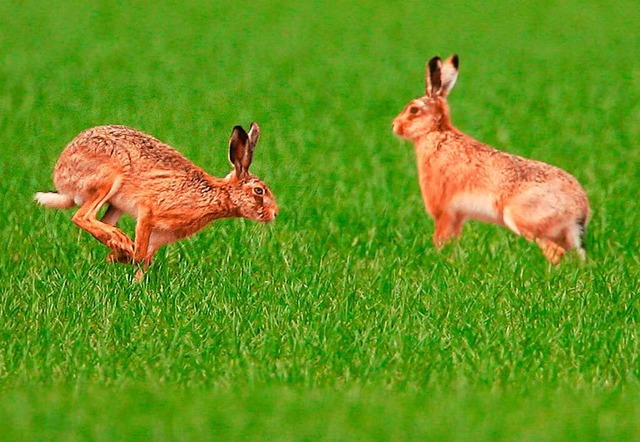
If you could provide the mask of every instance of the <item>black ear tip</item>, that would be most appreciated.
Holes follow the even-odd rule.
[[[452,62],[455,68],[458,69],[459,65],[459,58],[458,54],[454,54],[452,57]]]
[[[435,56],[429,60],[428,65],[430,69],[434,69],[438,67],[438,65],[441,61],[440,57],[439,56]]]
[[[246,141],[248,138],[248,136],[246,132],[242,126],[238,125],[235,125],[232,132],[232,137],[239,137],[242,141]]]

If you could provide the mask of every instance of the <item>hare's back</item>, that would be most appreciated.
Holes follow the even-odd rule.
[[[125,126],[113,125],[95,127],[84,131],[71,141],[65,150],[74,153],[88,155],[105,156],[113,159],[125,166],[137,164],[151,163],[157,167],[176,168],[182,168],[190,166],[191,162],[170,146],[143,132]]]
[[[143,132],[125,126],[110,125],[90,128],[82,132],[69,143],[60,156],[54,172],[54,182],[58,190],[72,188],[96,186],[100,183],[111,180],[115,175],[121,175],[127,180],[151,173],[171,172],[175,177],[191,173],[197,167],[170,146]]]

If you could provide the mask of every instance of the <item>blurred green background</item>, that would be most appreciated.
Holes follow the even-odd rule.
[[[0,438],[7,440],[220,439],[240,440],[567,439],[639,440],[638,235],[637,197],[640,121],[639,10],[635,2],[428,2],[184,2],[110,2],[0,3],[0,231]],[[280,206],[280,218],[269,227],[242,220],[220,220],[191,238],[163,249],[141,285],[133,281],[134,268],[106,264],[106,249],[70,222],[71,212],[47,211],[31,202],[34,192],[52,188],[51,172],[65,144],[87,126],[125,123],[169,143],[216,177],[228,173],[227,141],[233,126],[258,121],[263,131],[252,169],[272,187]],[[551,269],[536,247],[495,226],[469,223],[461,239],[438,253],[430,243],[434,224],[423,211],[411,146],[391,134],[391,121],[409,100],[423,94],[425,63],[431,56],[461,55],[460,77],[449,99],[453,122],[465,132],[500,149],[552,163],[577,176],[589,195],[594,215],[587,236],[588,263],[570,259]],[[133,220],[127,219],[122,228],[132,233]]]

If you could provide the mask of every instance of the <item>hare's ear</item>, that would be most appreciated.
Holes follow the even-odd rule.
[[[436,56],[431,59],[427,64],[426,72],[425,77],[425,89],[426,96],[431,97],[436,97],[441,88],[441,71],[442,63],[440,57]]]
[[[238,178],[242,178],[248,174],[248,168],[251,162],[251,155],[249,147],[249,137],[245,130],[240,126],[235,126],[231,135],[229,143],[229,159],[233,167]]]
[[[454,54],[446,60],[443,64],[441,68],[441,79],[442,85],[439,94],[441,97],[445,98],[453,87],[457,79],[458,74],[459,58],[457,54]]]
[[[254,149],[258,141],[260,134],[260,129],[257,123],[256,122],[252,122],[250,126],[250,129],[248,133],[249,140],[249,144],[251,148],[251,152],[253,153],[253,149]]]

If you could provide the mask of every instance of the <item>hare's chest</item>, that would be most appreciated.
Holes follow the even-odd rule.
[[[425,155],[424,152],[419,152],[417,156],[418,175],[418,179],[421,192],[426,211],[432,216],[435,216],[442,211],[442,207],[445,203],[446,175],[441,172],[439,163],[437,159],[430,155]]]
[[[441,189],[440,190],[441,184],[438,179],[434,178],[431,174],[426,174],[421,169],[419,176],[419,184],[422,197],[425,208],[426,211],[433,217],[441,211],[442,201],[443,197]]]

